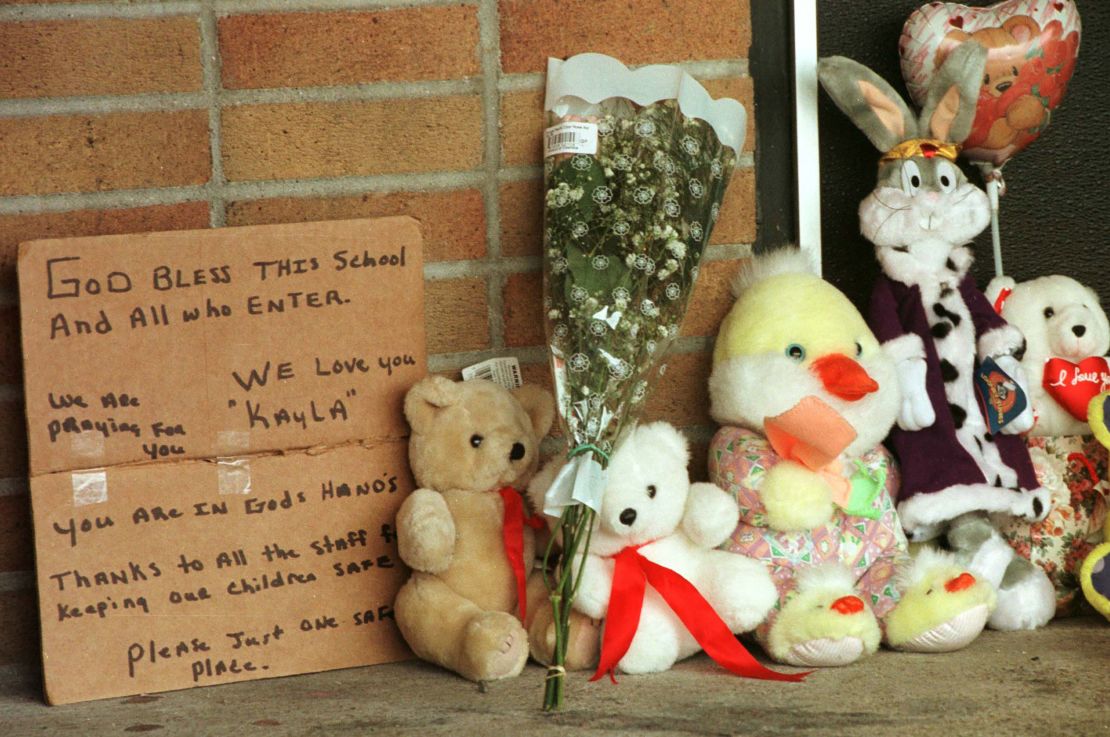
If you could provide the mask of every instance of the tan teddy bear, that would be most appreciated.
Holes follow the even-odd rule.
[[[532,524],[542,526],[526,509],[520,493],[537,470],[540,443],[552,425],[554,410],[551,394],[533,385],[511,391],[488,381],[456,382],[434,375],[414,385],[406,396],[404,410],[412,430],[409,449],[410,465],[419,488],[406,499],[397,515],[399,555],[414,572],[396,596],[395,613],[400,631],[416,655],[475,681],[490,681],[519,675],[529,654],[529,636],[519,616],[523,607],[535,641],[534,654],[543,662],[550,654],[550,611],[539,573],[525,580],[533,566],[536,546]],[[574,629],[567,658],[570,667],[586,668],[597,658],[597,627],[591,626]]]

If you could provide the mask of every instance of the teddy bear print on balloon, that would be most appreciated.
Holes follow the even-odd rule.
[[[830,284],[815,276],[804,255],[789,249],[753,259],[733,286],[739,297],[719,329],[710,381],[711,415],[723,425],[709,447],[709,478],[738,500],[742,519],[726,545],[730,551],[768,564],[780,594],[774,611],[755,633],[774,660],[798,666],[843,666],[875,651],[881,639],[901,650],[932,652],[955,650],[972,641],[982,631],[994,602],[994,592],[941,553],[927,554],[911,562],[892,498],[898,487],[898,469],[881,444],[903,405],[896,374],[896,361],[925,356],[922,340],[911,333],[880,346],[854,305]]]
[[[882,153],[876,187],[860,206],[861,231],[874,245],[881,270],[872,295],[869,322],[881,341],[917,334],[925,345],[925,358],[912,357],[899,361],[897,372],[904,396],[903,406],[889,440],[904,473],[898,509],[905,531],[916,541],[942,536],[952,523],[966,514],[982,519],[989,513],[1021,517],[1034,522],[1044,519],[1051,507],[1050,492],[1039,485],[1024,441],[1017,435],[1033,426],[1032,408],[1012,406],[1013,413],[990,424],[980,406],[979,375],[990,380],[982,395],[985,406],[998,413],[1028,385],[1019,359],[1024,349],[1024,336],[996,313],[968,272],[974,256],[966,245],[987,226],[991,215],[986,194],[972,184],[955,164],[958,146],[970,132],[987,53],[978,43],[966,42],[951,52],[933,76],[918,118],[888,83],[866,67],[840,56],[821,60],[818,77],[832,99]],[[1041,626],[1054,608],[1051,587],[1038,569],[1022,569],[1019,584],[1002,590],[991,626],[1008,629]],[[978,556],[972,568],[996,586],[1001,585],[1014,559]]]

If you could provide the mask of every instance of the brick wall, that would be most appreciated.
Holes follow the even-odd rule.
[[[715,94],[737,97],[751,110],[752,91],[746,58],[751,37],[748,0],[144,0],[75,3],[11,1],[0,7],[0,667],[38,657],[14,265],[18,242],[35,238],[409,214],[423,221],[426,244],[427,324],[431,370],[451,374],[478,360],[508,354],[519,356],[528,380],[549,384],[540,308],[541,146],[543,72],[546,57],[602,50],[632,64],[679,62]],[[695,442],[693,473],[703,475],[705,444],[712,431],[705,399],[711,337],[730,302],[726,285],[756,236],[750,132],[666,376],[649,402],[649,415],[680,424]]]

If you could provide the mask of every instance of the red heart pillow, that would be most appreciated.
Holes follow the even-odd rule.
[[[1110,387],[1110,365],[1105,357],[1093,356],[1083,359],[1078,365],[1063,358],[1050,358],[1045,364],[1042,384],[1047,393],[1079,421],[1088,421],[1087,408],[1090,401],[1094,396]]]

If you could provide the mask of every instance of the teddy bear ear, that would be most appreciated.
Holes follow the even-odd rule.
[[[551,428],[554,418],[554,400],[548,391],[536,385],[524,385],[513,391],[513,395],[522,406],[530,418],[537,438],[541,439],[547,435]]]
[[[406,395],[404,402],[404,413],[413,431],[420,432],[430,423],[439,410],[455,404],[459,399],[461,393],[457,383],[441,376],[428,376],[412,386]]]
[[[652,453],[660,452],[670,456],[684,466],[688,463],[689,457],[688,443],[686,437],[679,431],[671,425],[665,422],[656,422],[640,426],[636,432],[636,444],[652,449]]]

